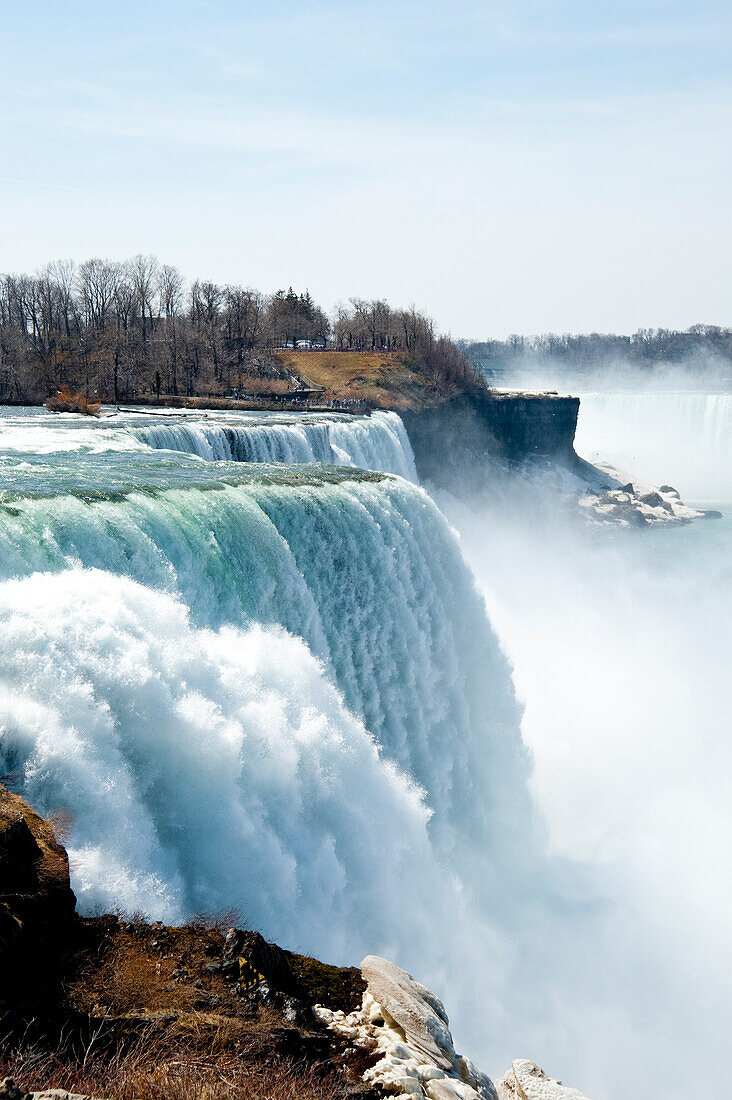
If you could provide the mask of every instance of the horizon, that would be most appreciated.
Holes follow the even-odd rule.
[[[250,4],[132,0],[121,13],[77,1],[63,8],[39,3],[42,20],[17,9],[6,13],[3,134],[7,165],[0,179],[0,269],[32,272],[47,260],[156,253],[187,276],[265,288],[306,287],[330,313],[344,293],[418,306],[444,331],[469,340],[502,339],[513,333],[631,333],[642,327],[684,330],[695,324],[730,325],[728,295],[731,250],[729,121],[732,105],[728,58],[732,15],[714,0],[633,4],[623,0],[598,13],[575,0],[452,5],[381,2],[356,10],[339,0],[323,0],[305,14],[290,0],[278,0],[263,13]]]

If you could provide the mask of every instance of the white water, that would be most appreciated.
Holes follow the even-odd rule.
[[[432,915],[415,905],[405,917],[403,898],[429,882],[437,913],[461,921],[462,903],[434,857],[427,831],[428,815],[415,788],[382,759],[366,729],[347,709],[303,643],[275,628],[203,630],[194,627],[184,606],[173,598],[106,572],[73,569],[60,576],[42,574],[0,585],[0,719],[3,769],[22,773],[24,793],[42,810],[65,805],[74,817],[70,852],[74,885],[83,908],[121,904],[173,922],[193,913],[239,905],[247,921],[281,941],[319,951],[324,957],[347,957],[368,949],[380,924],[393,947],[407,934],[425,941]],[[371,846],[376,837],[389,837],[374,860]]]
[[[370,949],[397,957],[438,985],[462,989],[454,1016],[477,1046],[484,1029],[474,1025],[487,1004],[501,1005],[490,1040],[497,1042],[511,1002],[510,973],[525,966],[506,936],[518,908],[545,903],[530,874],[539,848],[526,782],[529,770],[507,666],[452,532],[425,492],[399,478],[314,466],[290,467],[213,462],[167,450],[114,448],[107,444],[0,453],[0,766],[44,813],[64,805],[72,810],[73,883],[83,907],[118,904],[169,919],[234,903],[268,936],[335,961],[353,962]],[[466,946],[477,971],[492,975],[491,990],[477,989],[462,965]]]
[[[417,478],[411,446],[401,419],[393,412],[376,411],[366,418],[339,414],[222,413],[122,411],[108,411],[98,420],[75,414],[50,414],[41,409],[3,409],[0,437],[0,455],[27,453],[36,455],[69,452],[85,454],[119,451],[171,450],[213,461],[292,464],[323,463],[393,473],[416,483]]]
[[[207,468],[163,465],[167,459],[144,460],[122,453],[114,466],[106,454],[55,462],[57,496],[33,498],[33,486],[50,484],[45,462],[37,471],[23,470],[24,498],[16,488],[9,512],[0,510],[0,576],[10,577],[77,566],[100,568],[173,594],[184,601],[197,625],[210,627],[255,622],[280,625],[303,638],[313,653],[323,659],[350,707],[362,717],[387,754],[426,787],[443,846],[450,847],[452,834],[444,822],[459,815],[482,835],[490,803],[511,801],[500,790],[520,783],[527,772],[518,736],[518,715],[511,693],[507,667],[489,626],[479,597],[444,520],[425,493],[398,479],[339,478],[326,483],[311,474],[282,478],[276,469],[240,484],[236,465],[213,467],[213,481],[163,491],[151,488],[153,480],[212,476]],[[119,497],[124,478],[135,476],[135,491]],[[506,837],[496,848],[496,860],[508,857]],[[489,739],[490,754],[476,749]]]
[[[411,448],[401,419],[395,413],[375,411],[370,417],[334,417],[320,416],[292,418],[228,418],[228,423],[199,422],[189,423],[162,423],[134,430],[135,436],[149,446],[195,454],[207,460],[230,460],[247,462],[300,464],[313,462],[337,464],[394,473],[413,481],[417,480]]]

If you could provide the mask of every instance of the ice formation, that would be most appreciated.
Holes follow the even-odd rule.
[[[361,969],[367,984],[360,1009],[349,1014],[317,1006],[315,1012],[318,1019],[352,1046],[371,1052],[376,1060],[363,1075],[364,1081],[400,1098],[418,1096],[433,1100],[588,1100],[583,1094],[551,1078],[533,1062],[523,1059],[514,1060],[511,1068],[496,1085],[467,1058],[456,1053],[445,1008],[437,996],[406,972],[386,959],[371,955],[362,960]]]

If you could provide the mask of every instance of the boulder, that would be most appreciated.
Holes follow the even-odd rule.
[[[290,996],[300,996],[301,991],[290,967],[286,953],[276,945],[268,943],[258,932],[246,931],[230,928],[226,935],[222,959],[221,970],[228,979],[236,983],[240,992],[245,993],[265,984],[269,989]]]
[[[652,491],[641,495],[637,498],[643,503],[650,507],[663,507],[666,503],[661,496],[659,492]]]

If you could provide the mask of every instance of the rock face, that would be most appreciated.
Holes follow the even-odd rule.
[[[437,997],[405,971],[378,956],[367,956],[362,963],[362,973],[367,984],[360,1010],[347,1014],[318,1006],[313,1011],[325,1025],[348,1041],[352,1046],[372,1053],[378,1060],[362,1075],[365,1082],[397,1096],[420,1096],[435,1100],[498,1100],[492,1081],[467,1059],[456,1053],[444,1007]]]
[[[499,1100],[589,1100],[584,1094],[551,1078],[534,1063],[528,1060],[518,1059],[513,1062],[512,1067],[502,1079],[496,1083]]]
[[[0,969],[3,979],[0,997],[18,997],[27,1002],[53,988],[56,958],[73,919],[76,900],[70,886],[68,860],[65,850],[56,840],[52,826],[31,810],[21,798],[0,785]]]
[[[436,407],[400,411],[411,442],[420,479],[454,491],[464,485],[466,477],[478,486],[482,479],[487,458],[493,457],[518,462],[531,458],[544,457],[572,465],[575,460],[574,441],[579,409],[579,398],[551,394],[515,393],[491,393],[484,395],[463,395]]]

